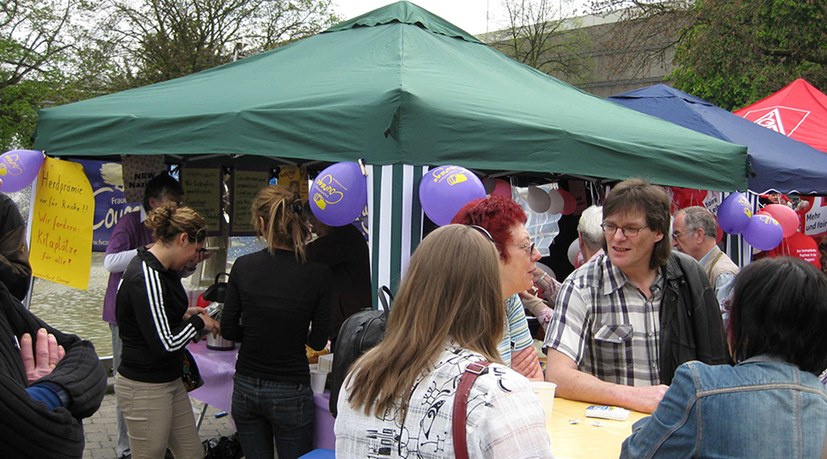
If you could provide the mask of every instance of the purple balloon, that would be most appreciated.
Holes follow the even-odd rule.
[[[45,159],[43,152],[36,150],[13,150],[0,155],[0,179],[2,179],[2,186],[0,186],[0,191],[5,192],[16,192],[28,187],[37,175]]]
[[[753,215],[751,204],[744,193],[737,192],[729,195],[718,208],[717,214],[718,222],[722,230],[730,234],[738,234],[745,231],[750,222]]]
[[[756,214],[751,218],[747,227],[743,232],[743,236],[746,242],[752,246],[760,250],[765,251],[773,249],[781,243],[783,236],[783,229],[776,219],[766,214]]]
[[[352,162],[342,162],[330,166],[324,170],[315,178],[309,192],[309,202],[311,210],[318,220],[330,226],[344,226],[351,223],[360,215],[367,204],[367,181],[358,163]]]
[[[449,165],[435,168],[427,172],[422,179],[419,189],[420,202],[427,216],[435,223],[440,226],[449,224],[458,211],[469,202],[486,196],[485,188],[479,178],[473,173],[462,167]]]

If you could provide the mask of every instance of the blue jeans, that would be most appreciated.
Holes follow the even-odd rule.
[[[247,459],[274,458],[274,437],[279,459],[294,459],[312,450],[315,406],[312,392],[309,385],[277,382],[236,374],[234,378],[234,388],[232,402],[232,414],[244,454]]]

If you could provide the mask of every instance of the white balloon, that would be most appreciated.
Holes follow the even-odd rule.
[[[568,259],[572,265],[572,266],[576,266],[576,258],[580,251],[579,243],[579,239],[575,239],[570,245],[567,251],[567,255]]]
[[[550,203],[547,212],[553,214],[561,214],[565,203],[563,196],[555,189],[549,191],[548,194],[550,199]]]
[[[551,202],[549,194],[535,186],[528,186],[527,201],[531,210],[537,213],[541,213],[545,212],[549,209]]]

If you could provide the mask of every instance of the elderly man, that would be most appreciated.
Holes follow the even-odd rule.
[[[584,263],[590,260],[595,256],[602,251],[604,235],[601,225],[602,223],[602,207],[593,205],[585,209],[582,213],[577,225],[578,237],[580,252],[583,257]]]
[[[730,305],[735,276],[739,271],[739,267],[724,253],[717,247],[715,238],[717,226],[714,216],[705,208],[700,206],[693,206],[679,210],[675,215],[673,226],[672,238],[674,247],[698,260],[710,281],[720,306],[721,312],[726,321]]]
[[[651,413],[664,395],[678,365],[690,360],[698,360],[710,364],[721,364],[729,361],[717,302],[707,279],[698,263],[685,255],[672,252],[668,234],[670,225],[669,198],[662,189],[639,179],[631,179],[619,183],[606,198],[603,208],[604,253],[596,256],[568,277],[563,283],[544,345],[548,349],[546,379],[557,384],[557,394],[566,398],[608,405],[616,405]]]

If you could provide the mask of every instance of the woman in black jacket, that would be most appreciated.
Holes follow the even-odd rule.
[[[236,369],[232,406],[232,413],[245,456],[249,459],[265,458],[272,459],[274,437],[279,459],[295,459],[312,449],[315,404],[310,386],[310,376],[305,344],[318,351],[325,347],[329,331],[332,272],[324,264],[304,261],[305,243],[311,234],[302,213],[303,203],[297,194],[281,186],[268,186],[258,193],[252,204],[253,224],[258,232],[267,242],[267,249],[237,258],[229,279],[221,320],[223,337],[241,342]]]
[[[115,383],[115,392],[127,423],[132,458],[161,458],[168,446],[177,458],[202,458],[204,453],[196,429],[191,405],[181,378],[184,347],[203,330],[217,333],[219,324],[198,308],[188,308],[188,298],[178,274],[188,264],[193,263],[202,249],[206,234],[205,220],[191,208],[159,207],[150,212],[145,223],[152,231],[156,242],[149,250],[141,248],[124,273],[116,301],[116,317],[123,346],[121,361]]]

